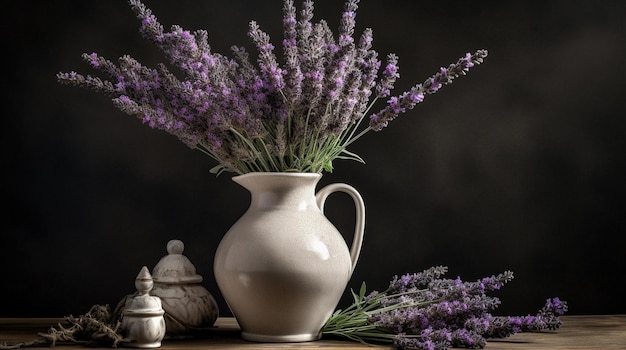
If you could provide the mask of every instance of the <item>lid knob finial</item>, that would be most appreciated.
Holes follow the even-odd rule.
[[[166,247],[168,254],[182,254],[184,250],[184,244],[183,242],[179,240],[173,239],[168,242]]]
[[[135,280],[135,286],[137,291],[139,295],[146,295],[150,292],[153,287],[153,279],[147,267],[148,266],[143,266]]]

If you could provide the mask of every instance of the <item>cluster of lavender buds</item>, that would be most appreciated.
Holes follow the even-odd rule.
[[[298,12],[292,0],[284,0],[282,53],[277,53],[267,33],[261,30],[255,21],[250,21],[248,34],[257,52],[255,63],[244,47],[232,46],[232,57],[211,51],[206,30],[188,31],[174,24],[168,32],[141,0],[130,0],[129,4],[141,22],[140,33],[163,52],[168,61],[153,68],[146,67],[127,54],[115,63],[95,53],[83,54],[82,58],[95,69],[101,71],[105,78],[73,72],[57,73],[58,82],[89,88],[109,96],[117,108],[142,120],[151,127],[173,134],[190,147],[202,151],[219,163],[212,171],[219,174],[224,171],[240,174],[257,171],[331,172],[333,159],[362,160],[359,156],[347,150],[348,146],[370,130],[380,131],[394,118],[421,103],[426,95],[434,93],[479,63],[488,55],[486,49],[469,53],[404,93],[392,96],[391,92],[399,75],[397,55],[389,54],[383,68],[377,52],[372,48],[372,30],[367,28],[356,41],[354,33],[358,0],[346,0],[336,37],[325,20],[313,21],[313,0],[304,0]],[[386,99],[386,105],[375,113],[369,113],[378,99]],[[361,123],[369,114],[369,123]]]
[[[501,274],[470,282],[459,279],[448,279],[440,277],[448,271],[446,267],[436,266],[419,273],[393,277],[388,288],[383,292],[373,292],[366,295],[366,288],[364,283],[358,294],[353,292],[354,302],[346,309],[336,311],[323,327],[323,334],[328,337],[341,337],[365,343],[392,343],[399,349],[445,350],[450,347],[485,348],[487,338],[504,338],[516,333],[533,331],[558,329],[561,325],[560,316],[567,312],[567,303],[557,298],[548,298],[545,305],[536,315],[518,316],[495,316],[491,313],[501,303],[498,298],[486,294],[497,290],[513,279],[513,272],[507,271]]]

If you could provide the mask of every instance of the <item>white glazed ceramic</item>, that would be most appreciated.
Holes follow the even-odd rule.
[[[165,318],[167,329],[166,338],[186,338],[191,337],[200,332],[211,328],[218,317],[218,307],[214,298],[201,283],[203,280],[202,276],[196,273],[196,268],[184,254],[184,243],[179,240],[170,240],[167,244],[168,255],[162,257],[152,270],[154,285],[151,294],[160,298],[165,312]]]
[[[252,341],[265,342],[295,342],[316,340],[321,337],[320,329],[335,309],[351,276],[359,256],[364,232],[365,210],[361,195],[352,187],[345,184],[333,184],[325,187],[315,194],[315,188],[322,174],[308,173],[251,173],[233,177],[234,181],[251,192],[251,203],[249,208],[224,236],[216,251],[214,266],[215,277],[221,292],[242,330],[242,338]],[[356,206],[356,226],[350,250],[343,237],[322,213],[327,196],[338,191],[348,193],[353,199]]]
[[[153,280],[146,266],[140,270],[135,282],[137,293],[128,299],[127,299],[122,316],[121,328],[128,341],[121,343],[125,346],[140,348],[157,348],[161,346],[161,342],[165,336],[166,328],[161,301],[158,297],[148,295],[153,286]]]

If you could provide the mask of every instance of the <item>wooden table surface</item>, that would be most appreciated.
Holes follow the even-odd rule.
[[[575,316],[571,315],[561,316],[563,323],[562,327],[555,331],[547,331],[515,334],[507,338],[488,341],[486,349],[490,350],[529,349],[605,350],[610,349],[626,350],[626,315]],[[244,341],[239,336],[239,330],[234,318],[219,318],[216,323],[216,330],[202,339],[164,340],[160,349],[279,349],[312,349],[321,348],[330,350],[335,349],[347,350],[352,349],[393,349],[393,346],[370,346],[350,341],[332,340],[323,340],[299,343],[257,343]],[[46,332],[52,326],[56,326],[61,319],[47,318],[0,318],[0,344],[6,343],[10,344],[31,341],[37,338],[37,332]],[[73,345],[57,345],[53,348],[58,350],[75,349],[87,346]]]

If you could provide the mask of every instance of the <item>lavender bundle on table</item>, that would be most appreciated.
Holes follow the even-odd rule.
[[[519,316],[495,316],[490,313],[501,303],[498,298],[486,294],[500,288],[513,279],[513,273],[509,271],[493,276],[470,282],[454,279],[441,278],[447,271],[447,267],[439,266],[417,273],[392,278],[388,289],[383,292],[372,292],[367,295],[364,283],[358,294],[353,293],[354,303],[344,310],[338,310],[328,321],[323,330],[325,336],[338,336],[362,342],[390,342],[400,349],[413,349],[444,350],[450,347],[485,348],[487,338],[504,338],[516,333],[559,328],[561,324],[560,316],[567,312],[567,303],[557,298],[547,299],[545,306],[535,315]]]

